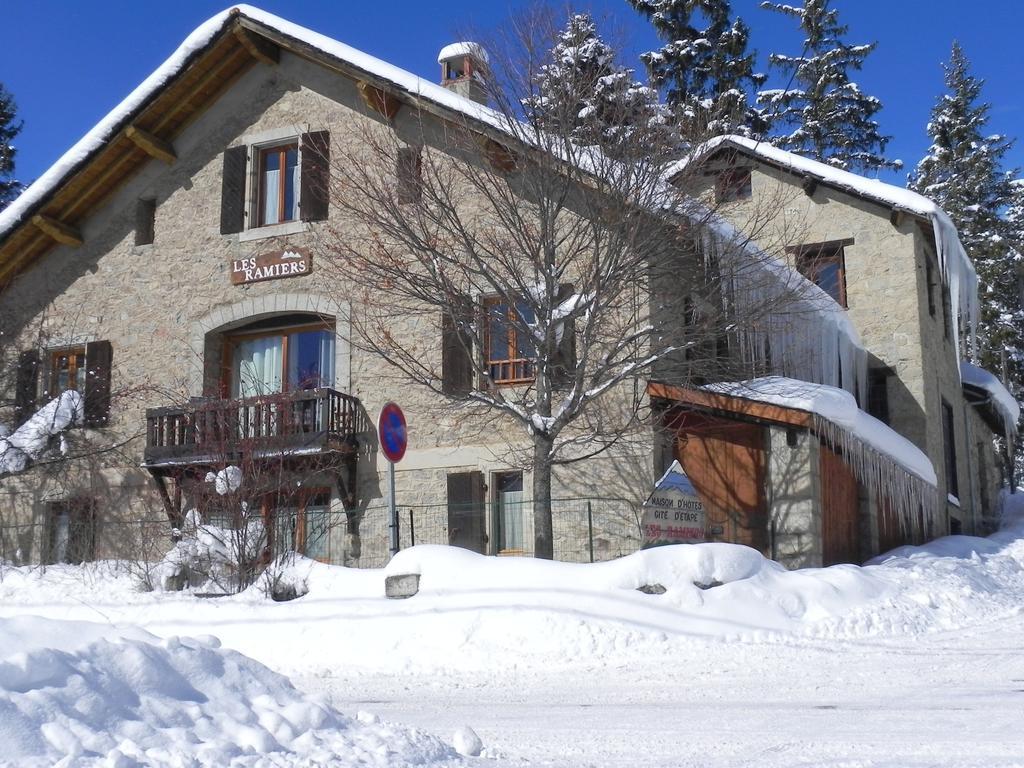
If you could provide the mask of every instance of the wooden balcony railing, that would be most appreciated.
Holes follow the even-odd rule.
[[[353,450],[355,436],[368,428],[358,398],[327,388],[319,388],[243,399],[202,399],[185,406],[148,409],[146,413],[147,425],[145,464],[168,463],[219,463],[264,453],[316,454],[321,452]]]

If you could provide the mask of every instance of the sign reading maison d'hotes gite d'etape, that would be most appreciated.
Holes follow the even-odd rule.
[[[667,544],[698,543],[706,541],[706,515],[704,505],[691,481],[683,471],[678,461],[675,461],[658,482],[653,492],[643,506],[643,548]]]
[[[252,257],[231,259],[231,282],[235,285],[240,285],[275,279],[308,275],[312,270],[311,252],[303,248],[290,248],[280,251],[276,251]]]

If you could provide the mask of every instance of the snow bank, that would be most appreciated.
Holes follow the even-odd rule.
[[[49,448],[52,439],[74,424],[81,423],[84,413],[84,404],[81,396],[77,391],[69,390],[62,393],[40,409],[14,432],[5,437],[0,437],[0,476],[23,471]]]
[[[127,573],[111,573],[110,564],[0,570],[0,618],[36,614],[63,620],[97,618],[136,625],[162,636],[205,633],[280,672],[317,676],[333,670],[489,674],[496,669],[604,668],[608,665],[664,665],[694,642],[772,640],[801,637],[852,639],[898,637],[968,626],[1018,613],[1024,601],[1024,503],[1020,503],[1019,522],[989,538],[949,537],[919,548],[901,548],[864,567],[849,565],[789,572],[748,547],[721,543],[664,546],[605,563],[572,564],[522,558],[487,557],[453,547],[419,546],[400,552],[385,569],[359,570],[321,564],[299,557],[280,572],[281,583],[293,583],[298,599],[275,603],[259,583],[242,594],[210,601],[184,593],[143,593]],[[405,601],[384,598],[384,577],[402,573],[420,574],[420,592]]]
[[[995,375],[984,369],[973,365],[966,361],[961,361],[960,366],[961,379],[963,383],[985,391],[989,396],[995,409],[1004,421],[1004,433],[1009,440],[1016,434],[1018,421],[1020,417],[1020,405],[1016,399]]]
[[[363,723],[343,716],[318,699],[300,694],[287,679],[237,652],[222,649],[216,638],[157,638],[139,629],[117,629],[98,623],[59,621],[27,616],[0,620],[0,762],[17,766],[84,765],[132,766],[137,765],[309,765],[364,766],[449,765],[458,761],[453,750],[433,736],[381,723]]]

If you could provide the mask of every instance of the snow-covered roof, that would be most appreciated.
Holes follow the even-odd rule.
[[[960,316],[965,320],[972,348],[979,315],[977,274],[961,243],[955,226],[946,212],[931,199],[911,190],[859,175],[780,149],[767,142],[734,135],[714,137],[699,146],[693,153],[670,166],[666,176],[671,179],[692,164],[701,161],[723,148],[735,148],[798,175],[808,176],[849,193],[924,218],[932,223],[941,271],[950,292],[951,306],[958,308],[956,341],[959,342],[959,328]]]
[[[988,371],[965,361],[960,362],[960,372],[962,383],[966,386],[971,386],[986,392],[994,408],[1004,422],[1004,433],[1009,437],[1016,434],[1018,421],[1020,417],[1020,404],[997,377]]]
[[[708,391],[803,411],[816,415],[848,431],[879,453],[890,458],[911,473],[934,487],[937,483],[937,477],[932,463],[925,453],[908,440],[885,424],[860,409],[852,395],[843,389],[789,378],[773,376],[741,382],[727,382],[708,385],[701,388]]]
[[[442,48],[437,58],[439,64],[446,60],[459,57],[470,56],[479,59],[485,63],[489,63],[489,55],[482,45],[474,42],[464,41],[449,44]]]
[[[507,131],[508,120],[498,112],[398,67],[331,38],[249,5],[238,5],[219,13],[195,29],[162,64],[79,140],[0,214],[0,241],[25,220],[30,213],[123,128],[139,109],[155,96],[230,24],[239,17],[245,18],[347,64],[353,70],[363,72],[385,82],[395,89],[483,122],[498,130]]]

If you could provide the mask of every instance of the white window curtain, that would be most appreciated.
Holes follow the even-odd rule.
[[[270,155],[267,159],[267,167],[264,171],[263,186],[263,198],[264,224],[277,224],[281,219],[281,213],[279,209],[281,171],[278,167],[277,155]]]
[[[242,341],[236,346],[233,376],[234,390],[233,397],[242,398],[278,393],[282,391],[282,365],[283,339],[279,337],[268,337]]]

